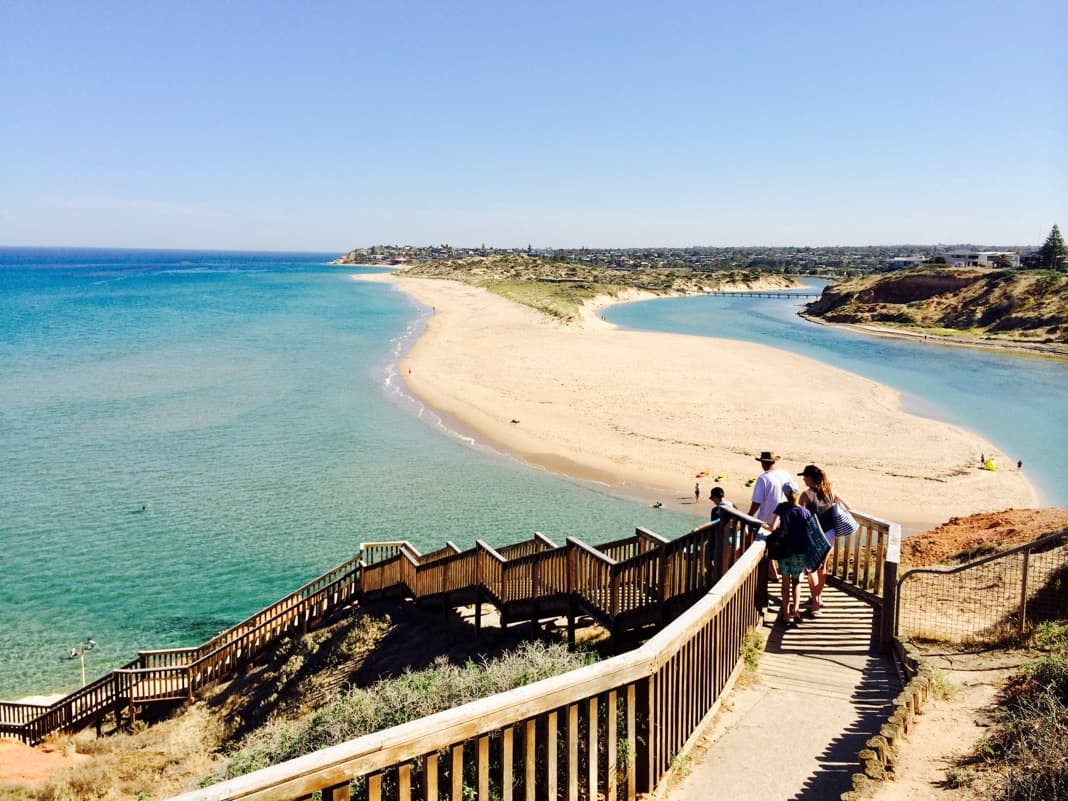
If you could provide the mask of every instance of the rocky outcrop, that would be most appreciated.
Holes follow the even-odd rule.
[[[1041,343],[1068,343],[1068,275],[1046,271],[966,270],[950,268],[919,270],[873,276],[828,286],[820,299],[807,307],[807,314],[833,323],[878,324],[904,326],[934,333],[949,333]]]

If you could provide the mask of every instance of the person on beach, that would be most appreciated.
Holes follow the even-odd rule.
[[[809,546],[807,529],[810,512],[799,504],[800,490],[792,481],[786,481],[782,487],[785,500],[776,507],[773,530],[782,527],[786,548],[789,555],[778,560],[778,566],[781,579],[781,610],[776,622],[784,622],[794,627],[802,621],[798,601],[800,575],[804,568],[804,556]]]
[[[781,488],[791,477],[785,469],[774,467],[780,457],[769,451],[763,451],[755,459],[761,463],[763,471],[755,481],[748,515],[757,517],[770,528],[775,518],[775,508],[786,499]],[[770,562],[769,580],[778,581],[774,562]]]
[[[699,502],[700,498],[700,486],[699,482],[695,484],[694,492],[695,498],[695,503]]]
[[[835,541],[834,518],[831,510],[835,503],[840,503],[848,510],[848,504],[835,494],[825,471],[813,464],[808,464],[798,475],[803,478],[806,489],[800,499],[800,505],[816,516],[829,544],[833,547]],[[810,571],[807,575],[811,599],[810,613],[814,616],[818,614],[823,606],[822,594],[826,581],[825,567],[826,557],[814,573]]]

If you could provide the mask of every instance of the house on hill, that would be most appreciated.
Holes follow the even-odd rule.
[[[1013,251],[979,251],[961,248],[947,251],[943,254],[948,264],[958,267],[980,266],[991,267],[998,267],[1007,261],[1008,267],[1015,268],[1020,266],[1020,255]]]

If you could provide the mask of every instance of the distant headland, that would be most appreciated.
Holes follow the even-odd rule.
[[[340,265],[384,265],[406,275],[454,280],[482,288],[565,321],[577,319],[584,309],[637,296],[704,294],[720,291],[786,289],[797,286],[801,277],[829,280],[821,298],[808,305],[803,315],[817,322],[856,326],[881,335],[936,338],[956,344],[1030,350],[1068,357],[1068,272],[1043,266],[1049,259],[1043,249],[997,249],[974,247],[882,247],[774,248],[770,247],[609,249],[538,249],[456,248],[446,245],[421,247],[384,245],[355,249],[332,263]],[[1054,256],[1054,267],[1068,267]]]

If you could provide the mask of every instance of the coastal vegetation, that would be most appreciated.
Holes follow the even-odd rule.
[[[919,268],[875,276],[868,276],[828,286],[820,299],[807,307],[807,315],[834,323],[871,324],[903,328],[921,333],[959,338],[971,337],[996,342],[1068,345],[1068,274],[1049,270],[1016,270],[945,268]]]
[[[400,606],[374,614],[356,613],[295,639],[286,639],[250,672],[220,686],[181,713],[148,726],[139,721],[132,731],[112,731],[99,738],[90,731],[52,737],[46,747],[79,759],[37,786],[0,783],[0,797],[14,801],[72,801],[90,798],[104,800],[165,798],[198,786],[204,786],[425,715],[578,668],[597,659],[595,636],[575,652],[549,633],[532,639],[529,632],[515,630],[490,642],[476,639],[469,625],[457,618],[419,612]]]
[[[1000,267],[953,267],[944,256],[928,253],[922,266],[910,269],[891,269],[891,259],[883,249],[873,249],[857,262],[840,255],[829,268],[827,254],[813,249],[731,249],[697,248],[685,250],[534,250],[456,249],[444,245],[426,248],[384,246],[353,250],[335,264],[390,264],[402,275],[453,280],[474,285],[564,321],[576,318],[583,304],[594,298],[616,299],[628,291],[664,295],[704,294],[724,290],[786,288],[796,285],[795,276],[823,277],[835,280],[807,310],[807,315],[834,323],[880,325],[935,336],[1030,345],[1068,345],[1068,256],[1059,229],[1055,225],[1044,245],[1028,257],[1028,264],[1049,263],[1053,269],[1010,269],[999,260]]]
[[[948,785],[957,788],[969,787],[977,798],[993,801],[1043,801],[1068,798],[1068,646],[1068,622],[1046,621],[1037,627],[1031,644],[1040,651],[1040,656],[1027,662],[1008,681],[1002,690],[990,734],[980,739],[972,754],[962,760],[947,773]]]
[[[789,287],[795,283],[785,276],[768,275],[755,270],[702,271],[686,267],[614,269],[517,253],[422,261],[403,267],[402,274],[426,278],[449,279],[481,287],[508,299],[565,321],[576,318],[583,303],[597,297],[615,298],[629,290],[667,296],[708,293],[726,289]]]
[[[503,692],[583,666],[594,658],[590,651],[569,651],[564,643],[546,643],[536,640],[521,643],[513,650],[480,663],[470,658],[461,665],[453,664],[445,656],[436,656],[429,667],[418,670],[406,670],[398,676],[378,681],[367,687],[352,687],[330,702],[298,720],[272,723],[256,731],[229,760],[219,778],[231,778],[368,734],[405,723],[491,695]]]

